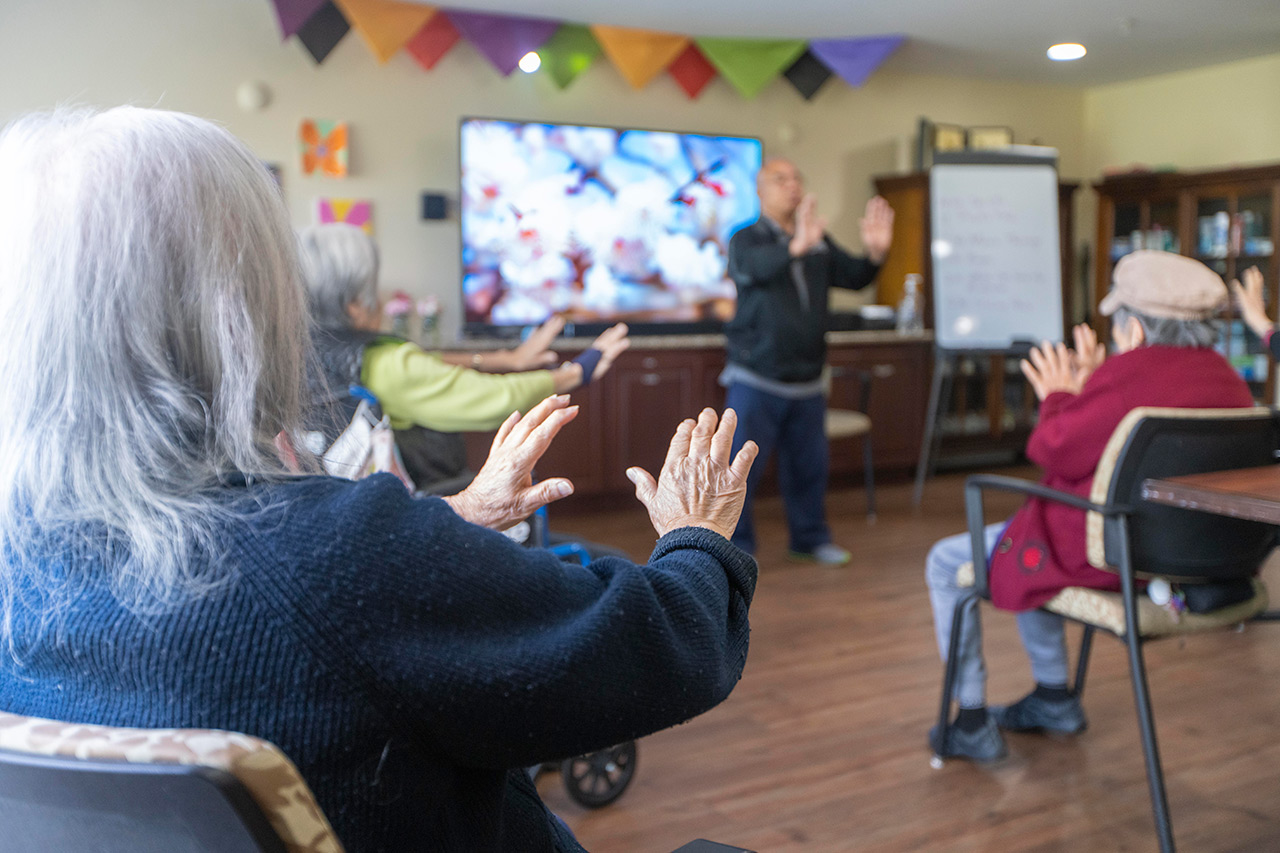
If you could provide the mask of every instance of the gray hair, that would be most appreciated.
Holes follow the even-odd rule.
[[[373,311],[378,307],[377,287],[379,256],[375,242],[366,232],[355,226],[341,222],[307,227],[299,233],[298,244],[302,272],[314,321],[322,327],[335,328],[351,327],[353,321],[347,311],[349,304],[360,304]]]
[[[1113,313],[1111,320],[1113,326],[1125,326],[1131,317],[1137,319],[1143,330],[1146,345],[1154,345],[1187,348],[1204,348],[1213,347],[1220,339],[1223,323],[1215,319],[1197,320],[1185,320],[1151,316],[1120,305]]]
[[[207,121],[180,113],[124,107],[103,111],[66,109],[19,118],[0,133],[0,425],[0,636],[14,653],[13,621],[18,611],[49,626],[72,595],[49,558],[74,551],[105,567],[114,595],[137,612],[151,612],[207,591],[231,575],[219,565],[216,526],[256,509],[230,503],[222,486],[234,474],[271,479],[288,473],[273,443],[278,433],[298,431],[307,353],[306,311],[291,230],[279,193],[262,163],[231,134]]]

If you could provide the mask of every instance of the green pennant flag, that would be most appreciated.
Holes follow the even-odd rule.
[[[732,84],[744,97],[752,98],[772,80],[796,61],[806,48],[805,40],[772,40],[725,38],[696,38],[695,42],[700,50],[726,80]]]
[[[601,48],[587,27],[583,25],[563,24],[538,50],[543,66],[559,89],[564,89],[580,74],[588,68],[601,52]]]

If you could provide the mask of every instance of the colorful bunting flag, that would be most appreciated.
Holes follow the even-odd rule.
[[[300,28],[325,4],[326,0],[272,0],[282,34],[282,40],[286,40],[297,33]]]
[[[542,65],[558,88],[564,89],[579,75],[588,68],[601,53],[601,49],[586,26],[566,24],[560,27],[550,39],[538,49]]]
[[[433,7],[401,0],[334,0],[352,27],[357,30],[381,63],[386,63],[436,13]]]
[[[348,176],[348,127],[346,122],[306,119],[301,123],[300,136],[303,174],[309,175],[318,169],[327,176],[340,178]]]
[[[559,22],[543,19],[472,12],[447,11],[449,18],[460,34],[475,46],[502,75],[507,76],[517,67],[520,60],[527,53],[537,49],[550,38],[559,26]]]
[[[851,39],[827,39],[810,41],[809,48],[811,53],[851,86],[860,87],[866,80],[902,43],[906,36],[895,35],[879,37]]]
[[[302,25],[297,32],[297,36],[317,64],[322,63],[350,29],[349,24],[331,0],[326,0],[323,6]]]
[[[372,214],[372,201],[349,198],[337,198],[323,197],[317,199],[316,220],[318,224],[344,223],[362,228],[368,234],[373,235]]]
[[[715,67],[708,61],[695,44],[690,43],[668,68],[668,72],[686,93],[690,99],[696,99],[705,87],[716,75]]]
[[[811,100],[816,93],[832,76],[832,71],[813,55],[811,51],[806,50],[783,74],[806,100]]]
[[[801,40],[770,40],[727,38],[699,38],[694,41],[706,57],[716,68],[744,97],[752,98],[771,81],[794,62],[805,49],[805,42]]]
[[[460,39],[460,35],[446,13],[436,12],[406,44],[405,48],[425,70],[431,70],[443,56],[449,52]]]
[[[589,28],[611,62],[634,89],[642,89],[656,76],[668,67],[681,53],[690,41],[687,37],[660,32],[596,25]]]

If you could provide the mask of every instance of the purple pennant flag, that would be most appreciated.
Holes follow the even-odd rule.
[[[282,40],[286,40],[297,33],[308,20],[325,4],[326,0],[272,0],[278,19],[282,35]]]
[[[560,22],[543,19],[449,10],[446,14],[460,34],[470,42],[505,76],[511,73],[525,54],[543,45],[560,26]]]
[[[809,51],[852,87],[860,87],[866,80],[899,46],[906,37],[901,35],[850,39],[824,39],[814,40],[809,43]]]

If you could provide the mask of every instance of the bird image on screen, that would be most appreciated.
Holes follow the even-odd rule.
[[[674,331],[714,328],[732,315],[736,290],[726,272],[729,236],[759,215],[755,181],[763,153],[758,139],[645,130],[465,118],[461,126],[461,211],[463,294],[466,332],[480,334],[536,324],[557,313],[584,331],[620,321]]]

